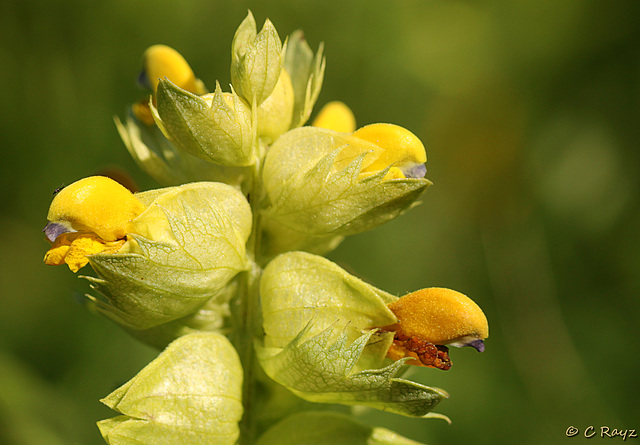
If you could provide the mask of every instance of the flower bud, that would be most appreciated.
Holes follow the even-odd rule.
[[[349,107],[342,102],[338,101],[333,101],[326,104],[319,112],[312,124],[312,126],[334,130],[334,131],[344,133],[351,133],[355,131],[356,127],[355,117]]]
[[[282,134],[289,130],[292,120],[294,101],[293,89],[290,77],[287,71],[283,68],[281,72],[279,80],[270,96],[259,106],[257,114],[258,122],[257,127],[258,135],[265,143],[270,144],[278,138]]]
[[[257,33],[255,21],[250,11],[247,16],[236,31],[232,45],[231,78],[234,89],[250,104],[260,105],[271,94],[279,79],[283,64],[284,54],[282,44],[275,28],[267,18],[261,31]]]
[[[228,100],[218,84],[209,104],[204,98],[194,95],[165,80],[161,80],[158,87],[157,98],[157,113],[156,120],[160,128],[171,141],[188,153],[213,163],[228,166],[247,166],[255,162],[253,150],[255,131],[252,121],[251,112],[249,108],[240,97],[233,93],[229,97],[233,100]]]
[[[416,361],[407,362],[412,364],[437,367],[441,369],[448,369],[450,365],[445,345],[458,347],[471,346],[480,352],[484,351],[484,339],[488,337],[488,325],[486,317],[480,307],[465,295],[449,289],[439,288],[427,288],[408,294],[389,304],[388,307],[398,319],[397,323],[381,328],[385,331],[395,331],[394,341],[387,356],[395,360],[404,357],[418,358],[420,362]]]

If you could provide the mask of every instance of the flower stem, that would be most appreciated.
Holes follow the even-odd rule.
[[[260,167],[257,163],[254,167],[253,181],[249,198],[253,215],[252,232],[247,244],[247,252],[250,263],[250,269],[244,273],[239,300],[239,312],[238,329],[235,343],[243,368],[243,386],[242,397],[244,412],[240,425],[240,444],[251,444],[255,442],[256,426],[254,408],[256,383],[255,374],[256,360],[254,346],[254,339],[260,329],[259,298],[259,284],[262,271],[259,265],[260,258],[260,236],[261,232],[260,215],[260,206],[262,199],[262,194],[259,171]]]

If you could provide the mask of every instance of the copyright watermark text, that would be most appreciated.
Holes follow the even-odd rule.
[[[612,428],[608,426],[603,426],[597,427],[592,425],[587,427],[582,431],[574,426],[569,426],[566,431],[566,437],[575,437],[581,435],[587,438],[593,438],[597,437],[604,438],[619,438],[625,441],[631,438],[638,438],[638,432],[634,429],[622,429]]]

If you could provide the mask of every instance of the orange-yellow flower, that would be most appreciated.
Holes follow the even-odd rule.
[[[447,370],[451,367],[447,346],[463,347],[471,346],[480,352],[484,351],[484,341],[488,336],[488,322],[481,308],[465,295],[453,290],[441,288],[427,288],[403,296],[388,306],[399,321],[391,326],[385,326],[382,330],[395,332],[394,342],[386,355],[395,360],[405,357],[412,357],[418,359],[407,363],[422,366],[429,366]]]

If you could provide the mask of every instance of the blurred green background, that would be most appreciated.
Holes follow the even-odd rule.
[[[114,414],[97,401],[128,380],[157,354],[106,320],[89,312],[78,302],[88,285],[66,269],[43,266],[42,258],[47,246],[41,233],[53,189],[113,165],[126,170],[144,190],[156,185],[136,168],[119,139],[112,118],[144,94],[136,85],[142,51],[153,43],[166,43],[181,51],[208,86],[229,83],[230,44],[234,31],[250,7],[259,24],[269,16],[282,37],[301,27],[313,49],[324,40],[328,66],[319,104],[338,98],[351,105],[360,124],[392,121],[409,128],[425,142],[429,159],[427,177],[434,182],[420,206],[385,227],[346,240],[330,257],[379,287],[397,294],[432,286],[452,287],[472,297],[487,313],[491,332],[484,355],[467,350],[453,350],[452,370],[415,369],[416,380],[446,389],[452,396],[436,409],[452,418],[453,424],[368,412],[362,418],[428,444],[549,444],[586,441],[585,437],[566,438],[567,427],[640,429],[638,320],[640,316],[640,174],[640,1],[546,0],[423,1],[415,0],[232,1],[197,0],[167,1],[5,0],[0,6],[0,135],[1,147],[0,226],[0,444],[102,444],[95,422]]]

